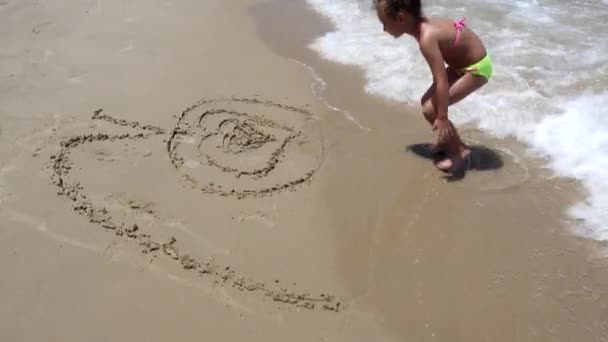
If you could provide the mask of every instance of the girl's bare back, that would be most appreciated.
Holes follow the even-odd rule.
[[[437,38],[441,52],[446,63],[450,66],[456,69],[460,69],[477,62],[486,56],[486,48],[478,36],[471,30],[464,27],[455,44],[456,35],[457,31],[454,25],[454,21],[440,18],[428,18],[422,22],[420,27],[421,33],[427,34],[431,34]]]

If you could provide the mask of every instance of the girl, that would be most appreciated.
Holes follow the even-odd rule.
[[[470,157],[471,150],[462,142],[454,126],[448,119],[448,106],[461,100],[487,83],[492,74],[492,66],[491,59],[479,37],[465,26],[464,19],[453,21],[444,19],[423,17],[420,0],[373,0],[378,16],[386,32],[397,38],[407,33],[418,41],[420,51],[428,64],[433,76],[433,83],[421,98],[422,112],[438,136],[437,144],[433,148],[436,166],[443,171],[454,172],[461,169],[462,162]],[[438,158],[443,152],[447,152],[447,158]]]

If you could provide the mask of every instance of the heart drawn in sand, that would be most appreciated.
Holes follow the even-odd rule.
[[[235,99],[229,100],[202,101],[182,113],[167,145],[171,162],[190,184],[205,193],[212,193],[224,196],[235,196],[240,198],[265,195],[285,190],[293,190],[299,185],[309,181],[318,170],[323,160],[323,148],[321,136],[311,137],[305,134],[294,125],[313,118],[306,110],[265,101]]]
[[[324,152],[322,136],[309,122],[315,118],[306,110],[258,99],[233,99],[203,100],[179,114],[175,127],[171,130],[116,118],[98,111],[93,115],[93,119],[136,130],[139,133],[108,134],[102,133],[77,135],[65,138],[58,153],[51,156],[49,166],[52,172],[52,181],[58,188],[58,194],[66,197],[73,202],[74,211],[119,237],[136,241],[142,247],[145,254],[162,254],[180,263],[184,269],[197,271],[202,275],[212,277],[218,286],[230,285],[238,290],[263,294],[275,301],[303,308],[339,311],[341,303],[333,295],[327,294],[312,296],[307,293],[298,293],[285,288],[276,289],[274,285],[265,284],[251,278],[244,277],[226,265],[219,265],[213,260],[196,259],[179,249],[177,240],[173,237],[168,241],[161,241],[153,236],[146,227],[136,224],[128,224],[113,215],[106,202],[92,199],[87,187],[81,184],[74,172],[73,152],[88,144],[120,143],[125,146],[144,140],[168,134],[166,148],[170,162],[189,185],[207,194],[233,197],[239,199],[275,194],[287,190],[293,190],[310,181],[323,162]],[[141,210],[141,205],[131,204],[130,209]]]

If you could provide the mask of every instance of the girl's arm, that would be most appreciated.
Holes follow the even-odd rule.
[[[430,33],[421,38],[419,47],[431,70],[436,88],[435,90],[436,108],[435,108],[437,119],[443,120],[447,120],[448,116],[449,94],[449,87],[445,64],[438,42]]]

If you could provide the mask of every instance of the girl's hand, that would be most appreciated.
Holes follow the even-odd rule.
[[[438,117],[434,122],[433,127],[432,126],[433,131],[437,133],[438,137],[438,143],[440,144],[448,142],[454,135],[454,130],[450,122],[447,118],[443,119]]]

